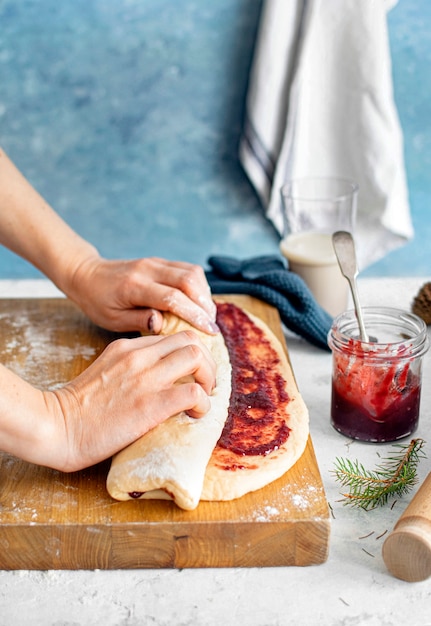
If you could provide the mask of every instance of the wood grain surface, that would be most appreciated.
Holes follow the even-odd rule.
[[[83,471],[68,474],[29,464],[0,451],[0,569],[89,569],[218,567],[305,566],[324,562],[328,554],[330,519],[328,506],[310,438],[303,456],[283,477],[262,489],[230,502],[201,502],[195,511],[183,511],[170,501],[114,501],[107,493],[105,484],[110,460]],[[67,299],[0,299],[0,360],[37,387],[50,388],[63,384],[84,370],[116,335],[97,328]],[[262,318],[285,345],[278,312],[261,301],[245,296],[225,296],[231,301]]]
[[[383,544],[382,553],[384,561],[389,571],[396,577],[409,582],[423,581],[431,576],[431,473],[429,473],[414,497]]]

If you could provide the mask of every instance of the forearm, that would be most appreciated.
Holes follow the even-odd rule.
[[[45,394],[22,379],[5,367],[0,364],[0,449],[30,462],[51,466],[55,466],[58,453],[58,446],[55,435],[58,424],[54,414],[50,411],[45,401]]]
[[[124,261],[109,261],[100,257],[96,248],[73,231],[33,188],[0,148],[0,243],[27,260],[44,273],[62,291],[78,305],[95,323],[115,331],[146,330],[159,333],[163,322],[162,311],[170,311],[207,333],[218,333],[215,323],[216,310],[202,267],[188,263],[167,261],[160,259],[143,259]]]
[[[97,250],[77,234],[64,222],[27,181],[0,147],[0,243],[28,261],[38,268],[62,290],[67,293],[73,280],[73,276],[79,266],[87,260],[98,256]]]

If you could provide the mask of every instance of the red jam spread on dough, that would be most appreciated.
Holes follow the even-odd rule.
[[[276,370],[281,360],[261,329],[238,307],[230,303],[217,303],[217,323],[223,335],[229,353],[232,370],[232,387],[227,420],[215,450],[221,449],[244,458],[249,456],[266,455],[277,449],[288,439],[290,430],[286,423],[287,407],[289,400],[283,377]],[[226,470],[254,469],[258,467],[247,462],[233,461],[231,456],[227,459],[222,455],[218,464]],[[142,496],[144,492],[130,492],[129,496],[135,499]]]
[[[342,433],[355,439],[377,442],[392,441],[412,433],[417,426],[420,403],[420,380],[411,370],[411,361],[401,359],[397,364],[390,360],[379,363],[367,361],[367,354],[363,352],[360,342],[353,340],[344,354],[336,354],[332,387],[331,417],[333,426]]]
[[[285,383],[277,368],[280,362],[279,356],[261,329],[238,307],[230,303],[217,303],[217,323],[221,330],[229,353],[232,370],[232,388],[227,420],[217,446],[228,450],[242,456],[265,455],[280,447],[288,439],[290,430],[286,423],[287,406],[289,397],[285,389]]]

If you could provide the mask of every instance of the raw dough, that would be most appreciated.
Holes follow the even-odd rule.
[[[206,415],[198,419],[192,418],[183,412],[173,416],[147,433],[138,440],[117,454],[113,459],[107,479],[107,490],[112,497],[118,500],[126,500],[136,497],[151,499],[173,499],[179,507],[188,510],[194,509],[198,505],[201,495],[206,466],[222,431],[227,416],[231,387],[231,368],[228,354],[222,334],[212,335],[201,333],[193,328],[211,352],[217,364],[217,385],[211,397],[211,407]],[[192,328],[188,323],[171,314],[165,314],[162,334],[168,335],[186,329]]]
[[[261,333],[260,340],[252,345],[252,357],[258,367],[275,369],[283,381],[284,391],[290,400],[282,404],[282,416],[289,431],[288,439],[277,448],[263,455],[240,455],[218,445],[227,417],[231,392],[231,365],[229,355],[222,335],[210,336],[203,333],[198,333],[211,351],[217,363],[217,386],[211,398],[211,410],[201,419],[192,419],[184,413],[171,417],[114,457],[107,480],[107,489],[112,497],[119,500],[127,500],[133,498],[160,499],[173,499],[178,506],[187,510],[195,509],[200,500],[230,500],[263,487],[283,475],[300,457],[305,449],[309,432],[308,412],[296,385],[292,371],[281,343],[262,320],[248,313],[248,317]],[[185,322],[170,314],[166,314],[163,334],[169,334],[191,327]],[[261,362],[269,353],[273,351],[271,365]]]
[[[255,316],[247,312],[248,316],[256,326],[262,330],[265,339],[253,348],[253,359],[264,368],[266,363],[259,361],[262,357],[262,347],[266,339],[270,344],[271,348],[276,351],[278,358],[278,363],[271,362],[271,371],[277,370],[282,377],[289,400],[285,408],[285,422],[290,431],[287,440],[278,448],[265,455],[239,455],[227,449],[217,445],[207,466],[201,500],[230,500],[240,497],[249,492],[254,491],[263,487],[285,474],[296,462],[302,455],[306,446],[309,434],[309,420],[307,408],[298,389],[289,363],[285,352],[280,342],[265,323]]]

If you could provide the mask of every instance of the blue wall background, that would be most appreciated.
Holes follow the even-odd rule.
[[[104,255],[112,258],[156,255],[204,264],[210,254],[223,253],[241,257],[278,251],[278,236],[263,216],[262,210],[239,164],[237,150],[250,63],[261,5],[259,0],[216,0],[212,3],[189,0],[0,0],[0,143],[49,203],[79,232],[94,243]],[[366,270],[367,275],[426,275],[431,273],[431,224],[429,219],[431,142],[430,59],[431,3],[415,0],[400,0],[389,16],[395,95],[404,132],[406,161],[412,215],[416,232],[415,240]],[[11,253],[0,248],[0,278],[37,277],[37,271]]]

